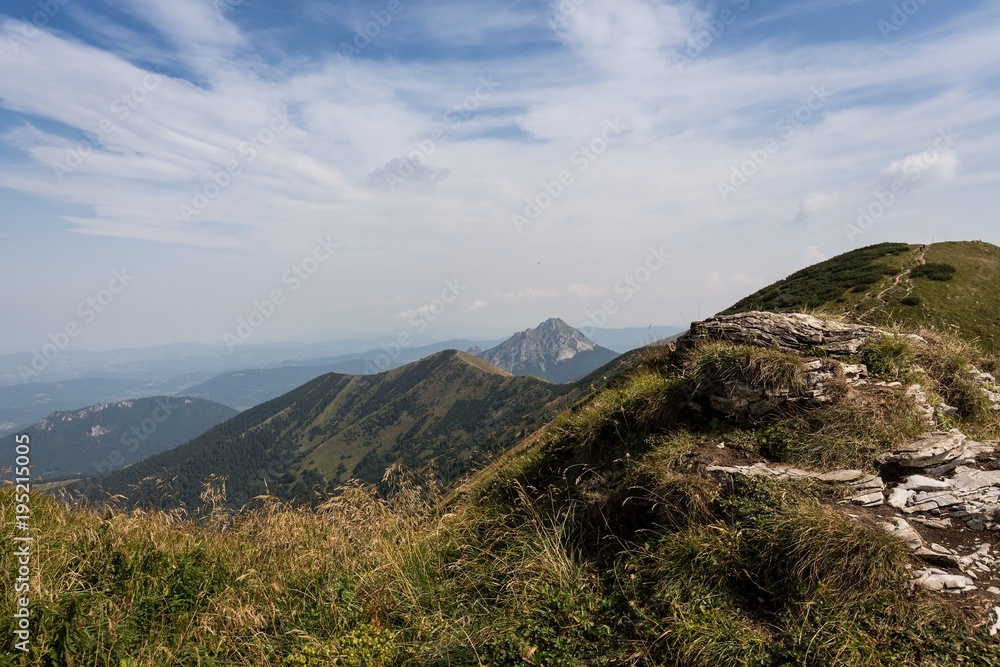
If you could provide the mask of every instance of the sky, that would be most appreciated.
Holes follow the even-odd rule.
[[[995,216],[1000,204],[1000,4],[984,1],[902,0],[559,0],[421,0],[6,0],[0,17],[0,351],[141,347],[181,342],[245,345],[283,340],[319,340],[374,332],[399,334],[403,341],[516,331],[556,316],[575,326],[684,325],[724,309],[751,292],[818,260],[880,241],[999,240]]]

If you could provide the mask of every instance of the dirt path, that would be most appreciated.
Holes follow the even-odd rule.
[[[926,264],[926,247],[922,245],[915,260],[910,266],[904,266],[902,271],[893,278],[889,285],[875,295],[876,304],[862,314],[858,316],[858,320],[863,320],[879,310],[883,310],[888,304],[884,297],[890,292],[898,288],[905,280],[906,286],[903,298],[912,294],[915,286],[910,278],[910,271],[917,266]]]

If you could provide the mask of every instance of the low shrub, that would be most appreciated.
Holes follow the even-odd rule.
[[[952,265],[944,263],[927,263],[914,267],[910,272],[911,278],[923,278],[931,280],[944,282],[952,280],[957,271],[956,267]]]

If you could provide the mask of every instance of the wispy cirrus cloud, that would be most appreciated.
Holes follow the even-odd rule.
[[[959,11],[932,31],[913,31],[888,47],[870,28],[849,39],[803,42],[778,33],[752,42],[731,41],[728,33],[680,73],[673,60],[709,17],[701,3],[659,0],[584,3],[553,27],[544,13],[558,5],[492,2],[487,17],[459,11],[454,1],[407,6],[362,55],[343,57],[337,45],[370,11],[328,13],[323,23],[299,16],[301,8],[245,3],[226,12],[209,2],[123,1],[116,4],[133,19],[120,25],[94,7],[68,13],[92,39],[79,39],[70,28],[40,31],[20,53],[0,48],[0,134],[7,152],[0,168],[0,186],[58,208],[54,223],[77,236],[292,256],[318,232],[334,229],[352,251],[339,258],[345,271],[372,276],[349,285],[358,318],[375,308],[383,322],[395,322],[384,295],[402,293],[404,302],[421,303],[445,274],[460,271],[490,303],[462,310],[486,316],[515,304],[534,316],[549,308],[573,313],[631,268],[636,254],[655,241],[676,249],[672,277],[649,284],[628,308],[662,302],[672,312],[693,312],[701,296],[673,287],[687,275],[720,275],[694,287],[724,307],[757,278],[780,277],[801,266],[804,247],[827,257],[849,247],[840,229],[877,184],[909,166],[946,126],[966,136],[926,172],[921,189],[893,209],[905,228],[887,219],[877,233],[888,236],[934,229],[947,208],[968,227],[967,236],[983,237],[994,206],[995,156],[1000,149],[1000,97],[994,68],[1000,9],[986,4]],[[775,133],[782,118],[806,99],[815,85],[833,91],[828,103],[726,203],[719,201],[716,184]],[[512,234],[509,218],[567,170],[574,180],[525,235]],[[427,157],[407,188],[379,189],[371,181],[417,150]],[[819,10],[850,11],[858,3],[831,1],[781,5],[764,15],[802,22]],[[193,221],[178,212],[233,163],[239,170]],[[620,118],[630,130],[610,147],[595,143],[607,118]],[[60,182],[53,168],[82,146],[90,151]],[[259,140],[277,111],[287,116],[287,127],[266,142]],[[294,51],[280,40],[311,31],[325,36]],[[482,76],[504,83],[485,100],[474,97]],[[15,19],[0,19],[0,46],[23,26]],[[160,77],[139,103],[127,98],[150,74]],[[326,287],[332,295],[347,282],[341,275]],[[483,36],[511,38],[497,41],[477,50]],[[272,15],[290,23],[271,28]],[[761,16],[739,15],[749,25]],[[96,132],[108,120],[113,131]],[[95,21],[108,24],[98,36]]]

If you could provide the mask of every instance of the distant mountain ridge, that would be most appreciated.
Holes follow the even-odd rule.
[[[55,412],[21,432],[30,436],[32,444],[32,473],[46,480],[102,474],[117,470],[182,444],[237,414],[235,410],[221,404],[197,398],[171,397],[153,397],[98,404],[75,410]],[[15,435],[11,434],[0,439],[0,448],[13,452]]]
[[[560,319],[552,318],[543,322],[535,328],[519,332],[506,341],[484,352],[473,347],[469,352],[515,375],[529,375],[557,383],[574,382],[618,357],[618,353],[600,346]]]

